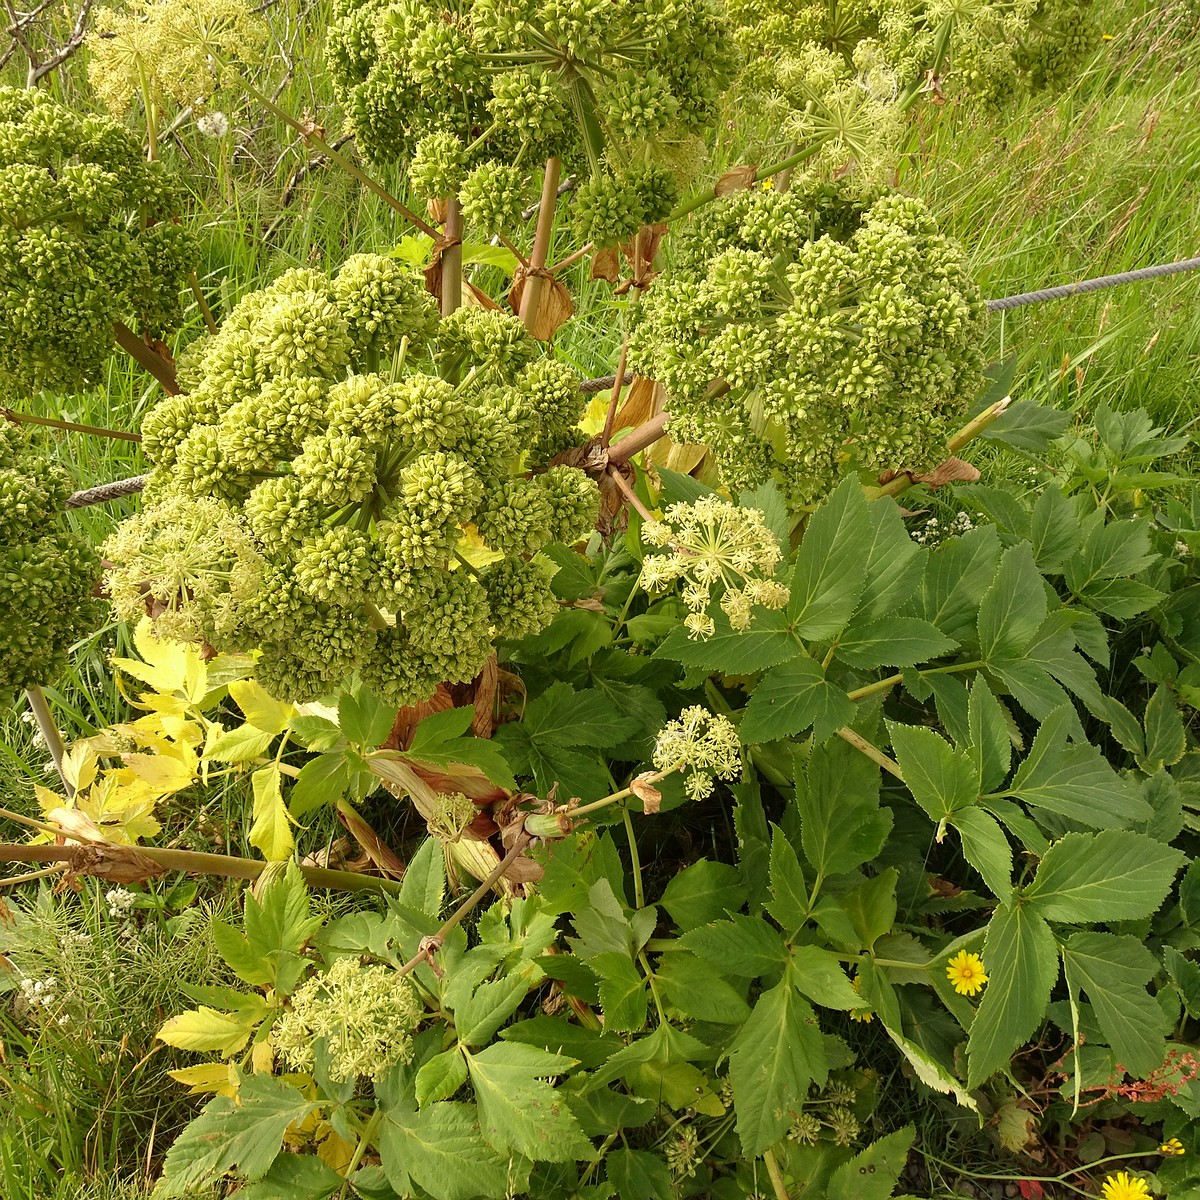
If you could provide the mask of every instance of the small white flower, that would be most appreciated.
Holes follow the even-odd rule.
[[[1174,548],[1175,553],[1181,557],[1186,557],[1190,556],[1190,550],[1188,544],[1181,539],[1176,541]]]

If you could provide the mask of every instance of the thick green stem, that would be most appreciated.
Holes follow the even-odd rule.
[[[521,302],[520,317],[527,330],[532,333],[536,327],[547,282],[545,273],[548,260],[556,208],[557,191],[561,168],[560,158],[552,156],[546,160],[541,200],[539,208],[534,241],[529,263],[529,273],[526,277]]]
[[[219,326],[205,297],[196,273],[193,269],[189,274],[188,278],[191,289],[199,307],[206,327],[209,333],[216,335],[219,331]]]
[[[448,316],[462,306],[463,262],[463,222],[461,206],[456,196],[446,199],[446,213],[443,250],[441,256],[441,310],[443,317]]]
[[[142,367],[157,379],[167,394],[172,396],[180,394],[181,389],[178,384],[174,365],[158,354],[129,328],[119,321],[114,323],[114,338],[120,348],[124,350]]]
[[[117,858],[123,854],[136,854],[168,870],[197,875],[212,875],[250,880],[256,879],[269,864],[257,860],[170,848],[142,846],[129,847],[100,842],[81,845],[43,845],[9,844],[0,845],[0,861],[29,862],[65,862],[87,874],[89,852],[104,848]],[[401,884],[396,881],[347,871],[300,866],[301,874],[310,886],[330,890],[351,892],[376,890],[398,895]]]
[[[346,1200],[351,1184],[351,1177],[356,1170],[370,1142],[375,1135],[384,1117],[384,1110],[378,1106],[372,1113],[362,1130],[351,1158],[344,1172],[344,1179],[338,1194],[338,1200]]]
[[[14,423],[39,425],[67,431],[85,433],[109,438],[134,442],[141,442],[141,435],[106,428],[70,422],[18,412],[0,405],[0,415]]]
[[[32,685],[26,689],[27,701],[49,752],[64,789],[66,796],[70,799],[74,794],[74,787],[69,781],[64,771],[63,764],[65,746],[61,733],[53,716],[47,699],[40,685]]]
[[[488,876],[442,925],[432,937],[425,939],[417,954],[399,969],[399,975],[407,974],[429,958],[434,951],[444,944],[445,939],[474,909],[507,872],[509,868],[533,840],[528,834],[521,833],[516,839],[513,845]]]

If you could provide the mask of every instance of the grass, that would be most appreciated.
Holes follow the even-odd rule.
[[[1194,38],[1194,5],[1104,0],[1113,39],[1079,80],[1061,95],[1024,95],[1000,112],[954,104],[922,110],[898,183],[927,200],[947,231],[966,245],[983,292],[992,297],[1200,254],[1200,42]],[[153,1178],[163,1149],[195,1107],[165,1075],[171,1060],[151,1039],[163,1016],[185,1006],[177,983],[219,975],[203,921],[184,931],[166,921],[145,920],[136,939],[122,938],[103,901],[104,887],[91,880],[80,896],[52,897],[42,884],[26,893],[12,923],[0,925],[0,948],[20,973],[58,978],[73,999],[51,1018],[8,1002],[0,1011],[0,1194],[7,1200],[134,1200]],[[309,150],[275,118],[235,111],[237,150],[206,140],[186,121],[164,152],[185,170],[205,235],[200,281],[219,314],[247,291],[294,265],[331,267],[356,250],[386,251],[409,231],[397,215],[334,168],[309,173],[286,211],[279,202],[291,173],[308,160]],[[990,357],[1018,356],[1014,396],[1087,412],[1102,402],[1144,407],[1165,424],[1191,420],[1200,354],[1200,273],[1023,309],[993,319],[986,346]],[[278,101],[292,113],[313,112],[333,131],[340,125],[324,73],[305,67],[316,60],[328,6],[317,2],[302,11],[284,3],[266,11],[283,58],[263,66],[262,77],[282,84]],[[123,632],[111,626],[88,639],[50,698],[68,737],[84,736],[128,713],[106,666],[110,654],[125,651]],[[578,314],[561,338],[560,350],[587,374],[607,374],[617,361],[619,303],[587,278],[586,262],[569,274]],[[159,393],[130,363],[114,356],[102,390],[54,401],[54,412],[69,420],[133,430]],[[81,487],[141,472],[147,464],[132,444],[67,434],[53,441],[54,451]],[[32,728],[15,714],[0,717],[0,803],[35,810],[29,779],[46,778]],[[241,831],[246,797],[238,789],[188,798],[181,822]],[[137,504],[132,500],[75,512],[75,525],[97,542]],[[68,104],[89,104],[78,61],[49,81]],[[1025,465],[1003,451],[972,455],[994,475],[1014,480]],[[200,314],[190,298],[177,349],[202,332]],[[212,188],[220,170],[228,173],[229,190]],[[950,1128],[938,1117],[927,1137]],[[402,180],[382,180],[400,195]]]

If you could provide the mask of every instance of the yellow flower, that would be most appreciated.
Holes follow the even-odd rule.
[[[977,954],[961,951],[947,964],[947,975],[954,988],[959,994],[973,996],[977,994],[988,981],[981,958]]]
[[[1102,1188],[1102,1197],[1106,1200],[1145,1200],[1150,1194],[1147,1185],[1143,1179],[1131,1176],[1125,1172],[1120,1172],[1116,1175],[1107,1177]]]
[[[1182,1156],[1185,1152],[1185,1148],[1179,1139],[1175,1138],[1171,1138],[1159,1147],[1159,1152],[1164,1155],[1169,1156]]]

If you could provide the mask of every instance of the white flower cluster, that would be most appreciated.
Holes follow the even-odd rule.
[[[690,611],[684,623],[693,638],[710,637],[716,625],[708,610],[715,586],[722,592],[719,603],[734,629],[744,630],[750,626],[753,608],[781,609],[790,599],[789,588],[771,577],[783,554],[760,509],[739,507],[712,494],[690,503],[676,503],[667,509],[663,521],[647,521],[642,528],[642,538],[650,545],[669,547],[670,553],[647,555],[642,565],[641,584],[648,591],[660,590],[683,581],[682,598]]]
[[[290,1006],[271,1031],[274,1045],[282,1060],[295,1071],[311,1071],[315,1065],[314,1042],[327,1037],[331,1060],[329,1078],[338,1082],[361,1076],[372,1077],[392,1065],[412,1059],[412,1034],[424,1010],[410,981],[390,967],[380,965],[364,966],[354,957],[339,958],[326,973],[313,976],[293,993]]]
[[[975,527],[971,514],[960,510],[955,517],[943,526],[937,517],[930,517],[922,529],[915,531],[912,536],[914,541],[922,545],[935,546],[953,537],[964,535]]]
[[[669,721],[658,734],[653,757],[654,766],[661,772],[686,771],[685,790],[692,799],[703,799],[711,795],[716,777],[728,780],[736,779],[741,769],[741,751],[737,731],[727,718],[713,714],[698,705],[683,709],[679,719]]]
[[[48,1010],[55,1005],[57,997],[57,981],[55,977],[49,976],[41,980],[24,977],[20,980],[18,987],[22,1000],[33,1010],[41,1009]],[[69,1024],[70,1018],[67,1013],[59,1013],[55,1023],[61,1026]]]

